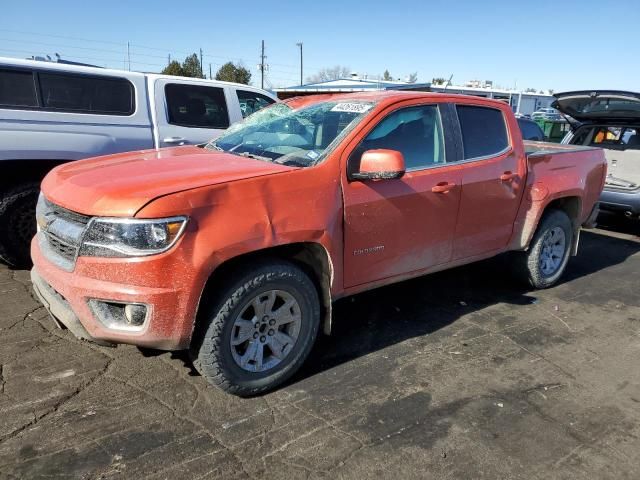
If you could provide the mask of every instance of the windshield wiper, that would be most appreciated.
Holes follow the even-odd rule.
[[[259,160],[272,162],[274,161],[272,158],[258,155],[247,152],[235,153],[237,152],[231,152],[238,155],[248,158]]]
[[[215,149],[215,150],[224,152],[224,150],[220,147],[214,143],[210,143],[204,146],[207,148]]]

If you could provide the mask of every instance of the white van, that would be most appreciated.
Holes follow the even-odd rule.
[[[203,143],[218,136],[228,127],[254,112],[276,101],[276,97],[269,92],[246,85],[218,81],[114,70],[43,61],[0,58],[0,260],[16,265],[29,262],[28,245],[35,231],[34,216],[40,181],[49,170],[58,164],[83,158],[134,150]]]

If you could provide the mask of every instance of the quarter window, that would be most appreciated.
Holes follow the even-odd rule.
[[[470,159],[489,156],[496,155],[503,151],[508,147],[509,143],[506,126],[503,113],[498,109],[474,106],[458,105],[457,110],[459,120],[462,132],[464,152],[464,159]]]
[[[229,118],[223,88],[183,84],[166,84],[165,92],[168,110],[168,120],[170,124],[189,127],[224,129],[229,126]]]
[[[384,118],[367,136],[356,150],[358,159],[364,151],[374,149],[386,149],[399,151],[403,154],[407,170],[424,168],[445,162],[445,151],[442,124],[438,107],[434,105],[405,108],[397,111]]]
[[[120,115],[131,115],[135,109],[133,93],[133,88],[130,82],[124,79],[103,77],[84,76],[42,72],[38,74],[42,96],[43,105],[44,109],[86,113]]]
[[[23,71],[0,70],[0,105],[11,107],[37,107],[37,100],[36,91],[32,73]]]
[[[255,112],[275,102],[273,99],[259,93],[255,92],[240,90],[236,91],[240,106],[242,117],[245,118]]]

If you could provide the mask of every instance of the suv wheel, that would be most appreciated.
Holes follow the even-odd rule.
[[[292,263],[282,261],[264,262],[257,267],[240,274],[238,279],[211,308],[205,309],[200,331],[195,334],[191,353],[194,364],[201,374],[211,383],[230,393],[242,396],[250,396],[268,391],[283,383],[300,367],[308,355],[315,340],[319,328],[320,306],[318,294],[313,282],[302,270]]]

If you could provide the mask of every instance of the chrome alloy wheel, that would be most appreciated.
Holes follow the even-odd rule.
[[[542,247],[540,255],[540,270],[544,276],[548,277],[554,275],[562,265],[566,251],[566,238],[563,229],[559,227],[554,227],[545,233],[542,242]]]
[[[300,307],[297,300],[288,292],[281,290],[270,290],[259,294],[247,302],[235,320],[232,329],[230,343],[233,358],[237,365],[244,370],[251,372],[264,372],[276,366],[286,358],[293,348],[299,336],[302,319]]]

